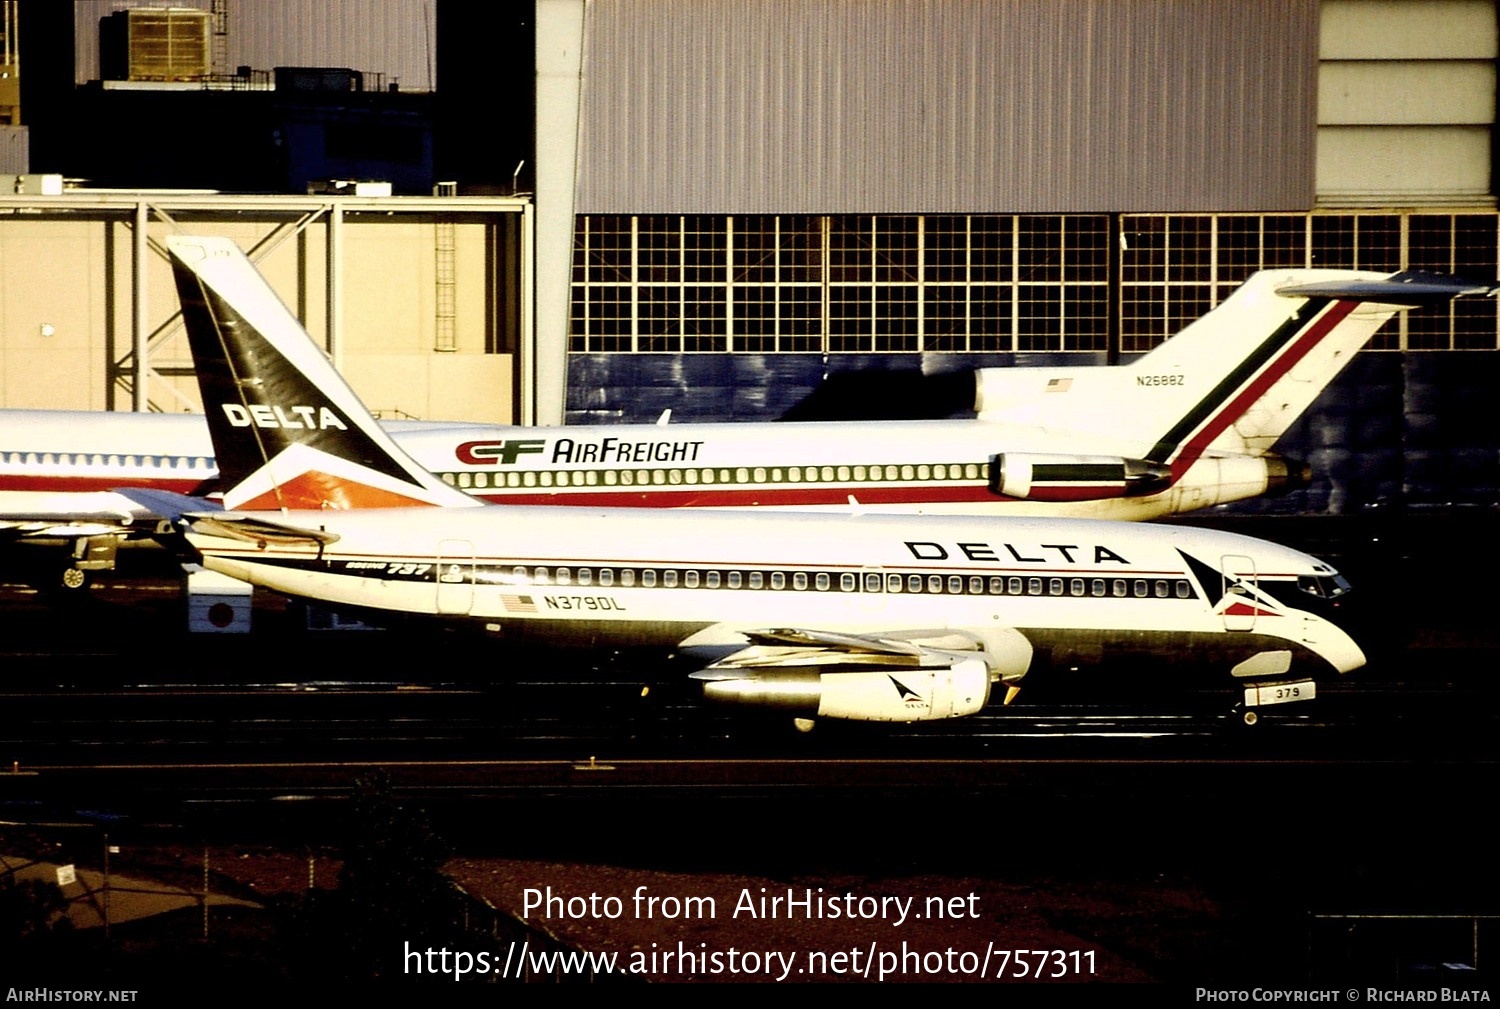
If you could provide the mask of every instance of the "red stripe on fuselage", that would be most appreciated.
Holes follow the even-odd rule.
[[[1010,503],[1021,500],[991,493],[985,485],[934,487],[876,487],[853,485],[723,489],[701,486],[667,489],[654,486],[639,490],[571,488],[542,491],[529,488],[519,492],[503,489],[469,490],[475,496],[495,504],[621,507],[701,507],[848,506],[851,495],[860,505],[978,503]],[[1118,485],[1046,488],[1048,501],[1111,499],[1121,497]]]
[[[76,493],[108,491],[126,488],[147,488],[187,494],[200,493],[206,482],[200,479],[123,476],[85,476],[53,475],[43,476],[19,474],[8,475],[0,474],[0,491],[21,491],[47,493]]]
[[[1182,447],[1172,461],[1171,483],[1175,485],[1180,480],[1214,440],[1243,414],[1344,320],[1360,302],[1340,300],[1335,302],[1278,357],[1274,360],[1248,385],[1205,423]]]

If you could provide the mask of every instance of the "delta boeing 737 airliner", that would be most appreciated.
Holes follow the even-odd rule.
[[[913,721],[970,715],[988,703],[996,684],[1010,701],[1023,681],[1060,665],[1146,659],[1243,690],[1247,707],[1313,697],[1318,677],[1346,673],[1365,662],[1359,647],[1328,616],[1347,586],[1335,571],[1313,557],[1263,541],[1216,531],[1095,520],[732,511],[489,506],[455,489],[409,457],[375,421],[236,246],[225,238],[167,238],[224,491],[222,512],[164,493],[139,492],[148,506],[173,519],[206,568],[285,594],[362,612],[477,623],[495,637],[497,649],[525,642],[550,648],[636,649],[703,657],[695,678],[712,701],[786,712],[809,725],[814,718]]]

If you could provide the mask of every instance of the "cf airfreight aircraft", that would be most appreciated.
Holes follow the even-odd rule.
[[[1306,468],[1269,452],[1274,442],[1380,326],[1399,308],[1490,289],[1443,276],[1279,269],[1257,273],[1217,308],[1129,366],[984,369],[979,372],[976,420],[894,422],[497,428],[440,423],[393,425],[397,441],[418,463],[461,490],[493,502],[600,506],[825,508],[912,513],[1043,515],[1143,520],[1301,485]],[[119,538],[154,528],[154,518],[110,489],[135,486],[202,494],[218,475],[206,429],[197,416],[0,410],[0,526],[13,536],[58,546],[63,586],[82,587],[88,570],[110,567]],[[272,414],[234,417],[250,427],[279,422]]]
[[[1022,680],[1049,667],[1145,659],[1190,667],[1225,684],[1240,683],[1249,707],[1314,696],[1317,676],[1357,669],[1365,656],[1326,614],[1347,586],[1336,572],[1309,555],[1251,538],[1214,531],[1081,519],[628,509],[484,506],[418,465],[382,430],[240,251],[226,238],[167,238],[214,448],[224,481],[223,512],[146,491],[141,497],[177,523],[207,568],[289,595],[368,612],[478,621],[504,643],[611,649],[641,648],[702,657],[695,677],[711,700],[785,711],[800,719],[927,720],[972,714],[1003,684],[1009,701]]]

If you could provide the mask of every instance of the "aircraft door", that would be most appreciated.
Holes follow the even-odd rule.
[[[1250,631],[1254,629],[1258,607],[1253,594],[1257,584],[1257,572],[1254,558],[1242,555],[1224,555],[1220,561],[1223,581],[1220,610],[1225,630],[1235,632]]]
[[[465,540],[441,540],[438,547],[436,570],[436,612],[440,615],[466,615],[472,610],[475,578],[475,550],[472,542]]]

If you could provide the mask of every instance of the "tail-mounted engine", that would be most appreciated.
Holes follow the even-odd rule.
[[[1171,467],[1145,460],[1120,457],[1002,453],[991,458],[989,486],[992,493],[1018,499],[1045,501],[1069,501],[1138,496],[1153,493],[1170,486]]]

